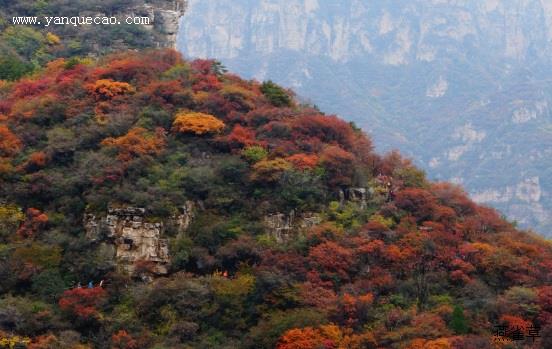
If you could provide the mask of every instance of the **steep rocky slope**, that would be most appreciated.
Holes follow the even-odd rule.
[[[413,157],[432,178],[450,180],[464,185],[477,201],[494,205],[509,217],[546,235],[552,230],[551,143],[552,67],[552,9],[550,3],[544,0],[470,1],[435,0],[431,1],[383,1],[373,2],[353,0],[334,2],[311,0],[280,1],[276,0],[242,1],[191,1],[188,14],[181,23],[180,50],[190,57],[215,57],[242,75],[259,79],[271,79],[293,88],[302,96],[330,112],[338,112],[370,132],[380,150],[396,148]]]

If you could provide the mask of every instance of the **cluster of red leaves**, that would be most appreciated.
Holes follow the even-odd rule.
[[[107,292],[101,287],[96,287],[92,288],[77,288],[65,291],[62,295],[58,303],[61,310],[78,319],[85,320],[97,318],[99,316],[99,312],[98,308],[106,302],[107,298]]]
[[[336,348],[336,343],[332,340],[324,337],[320,330],[310,327],[299,329],[292,329],[286,332],[281,338],[276,349],[313,349],[317,348],[326,349],[331,349]]]
[[[194,72],[192,77],[193,85],[193,89],[195,92],[200,91],[215,91],[220,89],[222,85],[214,69],[215,62],[212,60],[199,59],[192,62],[191,66]]]
[[[128,161],[144,155],[157,155],[164,149],[166,142],[165,130],[161,128],[157,128],[154,134],[149,132],[145,129],[140,127],[134,127],[126,135],[116,138],[106,138],[102,143],[103,145],[108,146],[115,147],[119,153],[118,158],[122,161]]]
[[[33,238],[47,223],[49,219],[47,215],[39,210],[34,208],[29,208],[26,212],[26,219],[17,231],[17,235],[22,238]]]
[[[352,176],[354,169],[355,156],[337,145],[332,145],[325,148],[320,155],[320,162],[327,171],[330,185],[339,186],[350,186],[352,183]]]
[[[48,349],[56,347],[59,345],[58,339],[53,335],[52,334],[49,334],[45,335],[39,336],[32,341],[26,348],[29,349]]]
[[[287,331],[282,335],[277,345],[276,349],[331,349],[348,348],[352,349],[371,348],[376,346],[376,342],[371,332],[366,332],[362,334],[355,334],[351,333],[350,329],[342,328],[331,324],[321,326],[316,328],[312,327],[294,328]]]
[[[296,168],[302,170],[306,170],[315,168],[318,164],[319,160],[318,156],[314,154],[307,154],[302,153],[298,154],[295,154],[288,157],[285,160],[291,163]]]
[[[112,345],[112,349],[136,349],[139,347],[137,341],[132,338],[125,330],[119,330],[117,333],[113,334],[111,339]]]
[[[260,141],[256,139],[256,135],[254,129],[244,127],[240,124],[236,124],[230,133],[224,136],[219,137],[218,140],[226,144],[231,150],[240,149],[255,145],[264,146],[265,142]]]
[[[307,114],[293,120],[291,125],[293,129],[294,138],[308,142],[309,140],[316,139],[326,144],[337,145],[345,149],[351,150],[356,137],[353,130],[349,124],[343,120],[335,116],[327,116],[319,114]]]
[[[107,63],[94,69],[90,74],[92,82],[101,79],[111,79],[115,81],[131,83],[136,87],[143,87],[147,85],[152,81],[157,79],[159,75],[174,66],[183,62],[182,57],[176,51],[170,50],[154,50],[143,53],[130,53],[126,52],[114,55],[108,58]]]
[[[337,278],[346,281],[349,277],[349,272],[354,260],[352,251],[332,241],[327,241],[320,244],[311,249],[309,253],[309,258],[311,265],[321,273],[322,273],[325,278],[330,279]]]
[[[5,125],[0,124],[0,157],[9,157],[14,155],[18,153],[21,149],[23,145],[19,138],[11,132],[9,128]]]
[[[35,171],[42,168],[46,166],[46,165],[49,160],[48,156],[45,152],[41,151],[37,151],[39,152],[34,152],[30,154],[27,160],[21,167],[23,169],[29,172]]]

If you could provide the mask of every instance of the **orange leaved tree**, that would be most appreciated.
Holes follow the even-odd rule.
[[[224,122],[210,114],[195,112],[182,112],[177,115],[173,123],[173,130],[182,133],[192,133],[198,135],[213,133],[220,133],[225,126]]]
[[[314,154],[305,154],[301,153],[295,154],[290,156],[285,159],[289,162],[296,168],[300,170],[304,170],[311,169],[315,168],[318,164],[319,160],[318,156]]]
[[[29,208],[26,212],[26,219],[22,225],[19,228],[17,232],[18,236],[25,238],[32,238],[47,224],[49,219],[47,215],[39,210],[35,208]]]
[[[305,349],[328,348],[335,348],[334,343],[327,339],[323,337],[322,333],[317,329],[311,327],[307,327],[302,329],[297,328],[287,331],[281,338],[278,344],[277,349]]]
[[[330,349],[347,348],[351,349],[372,348],[376,346],[375,340],[372,333],[368,332],[357,334],[352,333],[351,329],[341,328],[332,324],[327,325],[323,325],[317,328],[308,327],[302,328],[294,328],[289,330],[282,335],[277,345],[276,349]]]
[[[282,176],[284,172],[291,169],[292,165],[280,157],[272,160],[262,160],[256,163],[253,167],[253,171],[250,178],[254,181],[265,182],[277,182]]]
[[[141,127],[134,127],[126,135],[116,138],[107,138],[102,141],[102,145],[115,147],[119,152],[118,158],[123,161],[128,161],[136,157],[144,155],[158,155],[164,148],[166,143],[165,138],[165,130],[161,128],[156,129],[155,133],[152,133]]]
[[[5,156],[12,156],[16,154],[21,150],[22,144],[20,140],[10,131],[8,127],[4,125],[0,125],[0,157]]]
[[[112,349],[134,349],[138,348],[138,343],[124,330],[119,330],[117,333],[113,334],[111,339],[112,343]]]
[[[100,79],[95,82],[91,89],[94,95],[97,100],[103,100],[110,99],[116,96],[121,95],[134,93],[135,91],[134,87],[129,84],[125,82],[120,82],[109,79]]]

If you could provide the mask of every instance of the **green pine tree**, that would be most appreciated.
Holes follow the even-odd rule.
[[[465,318],[463,309],[459,305],[455,305],[453,310],[452,317],[450,324],[450,328],[457,334],[464,334],[468,332],[468,326],[466,318]]]

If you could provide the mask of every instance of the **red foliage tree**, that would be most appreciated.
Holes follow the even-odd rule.
[[[467,283],[472,279],[468,276],[475,271],[475,267],[470,263],[459,258],[454,258],[451,263],[451,268],[456,269],[451,272],[450,276],[452,280],[456,281],[460,281],[464,283]]]
[[[249,128],[244,127],[238,123],[228,135],[219,138],[219,140],[227,144],[230,149],[242,149],[240,148],[256,145],[264,145],[264,142],[261,142],[256,139],[255,131]]]
[[[353,251],[342,246],[332,241],[327,241],[312,248],[311,249],[308,257],[311,265],[320,272],[322,276],[331,279],[336,278],[342,280],[348,280],[354,260],[353,257]]]
[[[181,107],[186,107],[190,105],[192,100],[191,90],[187,89],[183,89],[181,81],[176,80],[172,80],[170,81],[160,81],[154,82],[147,86],[141,93],[141,98],[147,103],[157,105],[164,107],[176,106]]]
[[[267,250],[263,252],[260,269],[264,270],[268,270],[279,273],[301,278],[307,273],[306,260],[304,256],[293,252],[284,252]]]
[[[247,124],[253,127],[259,127],[273,121],[282,121],[287,118],[291,115],[293,115],[293,111],[288,108],[276,108],[271,106],[269,107],[259,107],[252,110],[245,115],[245,119],[247,122]]]
[[[369,177],[378,175],[377,167],[379,162],[379,156],[372,150],[374,149],[372,141],[366,134],[358,132],[355,135],[351,152],[355,157],[358,165],[364,172]]]
[[[355,250],[356,260],[366,262],[369,261],[374,261],[381,257],[385,248],[385,245],[383,241],[378,239],[368,240],[367,239],[363,241],[358,241],[357,246]]]
[[[52,78],[48,76],[44,76],[38,79],[24,79],[18,82],[17,83],[12,91],[10,97],[14,99],[18,99],[36,96],[42,93],[52,86]]]
[[[341,348],[346,349],[375,348],[377,345],[374,337],[372,333],[368,331],[361,334],[355,334],[348,328],[342,328],[332,324],[327,325],[323,325],[317,328],[307,327],[301,329],[297,328],[290,329],[282,335],[276,347],[278,349],[336,349]]]
[[[335,317],[338,319],[338,323],[346,326],[352,328],[361,324],[366,321],[367,316],[369,313],[369,306],[374,302],[374,297],[372,293],[368,293],[357,296],[347,293],[345,293],[340,299],[338,303],[338,309]]]
[[[14,135],[6,125],[0,125],[0,157],[9,157],[14,155],[18,153],[22,149],[23,145],[22,143],[16,135]]]
[[[395,150],[385,154],[380,160],[377,169],[379,174],[387,176],[392,176],[395,171],[396,170],[412,166],[412,162],[409,160],[404,158],[398,151]]]
[[[118,332],[112,335],[111,339],[112,345],[111,349],[137,349],[138,347],[138,343],[124,330],[119,330]]]
[[[100,68],[90,74],[92,78],[97,76],[97,79],[110,79],[123,82],[132,83],[136,86],[141,86],[145,85],[154,78],[158,74],[167,70],[176,64],[182,62],[181,56],[173,50],[161,50],[151,51],[147,54],[132,52],[126,52],[111,56],[111,59],[105,68]]]
[[[475,213],[476,206],[469,198],[464,190],[460,187],[456,185],[449,183],[440,182],[432,185],[430,190],[441,204],[447,206],[451,208],[455,211],[457,215],[461,216],[465,216]]]
[[[190,63],[191,68],[197,73],[206,75],[209,74],[215,74],[217,73],[215,69],[215,60],[209,59],[196,59]]]
[[[42,335],[35,338],[33,340],[27,347],[26,345],[26,349],[47,349],[58,348],[60,344],[58,340],[54,335],[50,334],[45,334],[47,335]]]
[[[300,295],[302,300],[302,304],[315,307],[322,310],[329,311],[334,311],[338,301],[338,296],[333,290],[323,286],[316,283],[306,282],[300,286]]]
[[[352,149],[356,137],[353,130],[349,124],[335,116],[328,116],[317,114],[310,114],[306,115],[302,115],[294,119],[292,125],[295,137],[299,139],[309,139],[314,138],[319,140],[324,143],[338,145],[343,148],[348,150]]]
[[[198,59],[191,62],[191,66],[193,70],[194,74],[192,76],[192,87],[195,92],[200,91],[213,91],[220,90],[222,86],[218,76],[221,72],[217,70],[217,65],[214,60],[210,60]]]
[[[319,160],[318,156],[314,154],[305,154],[301,153],[299,154],[295,154],[290,156],[286,158],[286,161],[290,162],[294,167],[300,170],[306,170],[315,168],[318,164]]]
[[[107,293],[102,287],[95,287],[93,288],[77,288],[65,291],[58,302],[60,309],[67,313],[71,316],[81,320],[95,319],[99,317],[99,312],[98,308],[104,304],[107,298]]]
[[[46,153],[45,153],[41,151],[37,152],[33,152],[31,155],[30,153],[28,160],[21,166],[27,171],[35,171],[39,169],[44,167],[48,161],[48,157]]]
[[[280,339],[276,348],[279,349],[332,349],[336,348],[336,343],[324,337],[320,331],[311,327],[307,327],[302,329],[292,329],[287,331]]]
[[[552,286],[543,286],[537,289],[537,293],[538,297],[538,301],[541,308],[541,311],[539,315],[539,319],[542,323],[550,325],[552,324]]]
[[[219,80],[217,76],[212,74],[208,74],[206,75],[200,75],[195,77],[195,82],[192,87],[194,91],[194,92],[203,91],[209,91],[218,90],[220,89],[222,85]]]
[[[37,209],[33,208],[28,208],[26,214],[26,219],[17,232],[17,235],[23,238],[31,238],[35,236],[48,222],[48,216],[44,213]]]
[[[397,207],[411,213],[417,220],[419,222],[430,219],[433,215],[436,204],[436,201],[433,195],[425,189],[413,188],[406,188],[396,193],[395,199],[395,203]]]
[[[532,325],[533,324],[529,321],[517,316],[506,314],[507,315],[502,315],[500,318],[500,322],[504,324],[510,328],[518,328],[523,330],[528,327]]]
[[[440,205],[436,205],[433,209],[433,219],[438,222],[445,224],[448,227],[452,226],[453,223],[456,219],[458,217],[454,209],[451,208],[446,206]]]
[[[354,156],[350,153],[338,146],[328,146],[323,151],[320,157],[320,162],[327,172],[328,183],[333,186],[349,186],[353,182],[351,181],[354,168]]]

